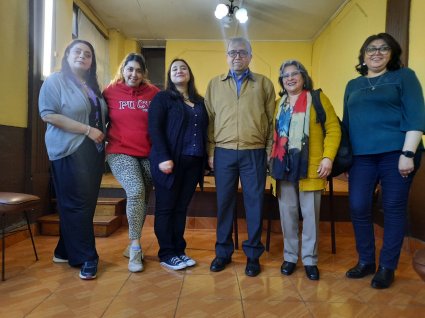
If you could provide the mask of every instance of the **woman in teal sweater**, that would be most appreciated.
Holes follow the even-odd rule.
[[[346,276],[350,278],[361,278],[371,274],[375,274],[371,282],[373,288],[388,288],[394,280],[394,272],[397,266],[406,228],[408,195],[414,174],[418,167],[423,146],[420,142],[425,126],[425,112],[424,99],[421,86],[414,72],[408,68],[403,67],[400,59],[401,47],[392,36],[386,33],[381,33],[367,38],[360,50],[359,63],[356,68],[362,76],[352,80],[347,85],[345,93],[343,122],[348,127],[354,155],[353,164],[349,172],[349,192],[350,208],[359,259],[356,266],[347,271]],[[383,246],[380,253],[378,270],[376,272],[374,231],[372,217],[372,200],[374,189],[379,181],[382,191],[382,202],[384,213],[384,229]]]

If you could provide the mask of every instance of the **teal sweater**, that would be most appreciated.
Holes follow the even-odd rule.
[[[425,131],[425,107],[424,98],[421,86],[414,72],[408,68],[402,68],[395,71],[389,71],[380,76],[373,78],[368,78],[361,76],[348,82],[345,90],[343,120],[344,124],[348,127],[354,155],[360,155],[375,154],[402,150],[406,132],[414,130],[419,131]]]

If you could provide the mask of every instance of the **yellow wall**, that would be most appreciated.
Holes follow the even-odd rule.
[[[409,39],[410,43],[409,50],[409,66],[415,71],[419,78],[424,89],[425,87],[425,44],[423,32],[425,28],[425,21],[424,17],[425,9],[425,1],[421,0],[412,0],[411,5],[410,30]]]
[[[111,29],[109,31],[109,58],[110,62],[109,64],[110,78],[113,79],[121,62],[125,56],[129,53],[135,52],[140,53],[140,51],[135,40],[128,39],[121,33],[117,30]]]
[[[226,61],[226,44],[222,41],[181,41],[173,40],[166,43],[166,70],[168,70],[169,65],[174,58],[183,58],[188,62],[193,72],[196,79],[196,85],[200,93],[204,96],[209,80],[215,76],[228,71],[228,67]],[[269,77],[275,85],[276,92],[280,91],[277,80],[279,68],[282,62],[287,59],[299,59],[309,71],[311,68],[311,56],[312,46],[310,42],[256,42],[252,42],[253,56],[250,66],[251,70]]]
[[[0,83],[0,125],[19,127],[27,127],[28,89],[28,63],[29,59],[28,52],[28,5],[27,1],[3,0],[0,3],[0,28],[2,35],[0,50],[0,68],[1,72]]]
[[[319,36],[315,41],[313,45],[313,68],[312,75],[316,88],[320,87],[330,99],[333,104],[337,114],[342,115],[343,101],[343,97],[346,84],[351,79],[359,75],[355,70],[355,65],[358,64],[358,56],[360,48],[366,38],[370,35],[385,31],[386,9],[386,0],[353,0],[348,3]]]
[[[424,14],[425,10],[425,1],[421,0],[412,0],[411,5],[410,29],[409,40],[409,67],[415,71],[421,82],[423,90],[425,88],[425,43],[423,33],[425,26]],[[423,139],[425,143],[425,135]]]

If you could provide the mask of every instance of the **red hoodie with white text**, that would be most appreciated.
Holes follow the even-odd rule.
[[[151,142],[148,133],[148,110],[153,97],[160,91],[156,86],[149,84],[143,84],[138,87],[130,87],[119,81],[118,83],[109,85],[103,92],[104,97],[108,105],[110,122],[108,127],[106,153],[109,154],[124,154],[137,157],[146,157],[150,154]]]

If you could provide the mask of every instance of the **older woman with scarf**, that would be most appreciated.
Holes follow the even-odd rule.
[[[337,152],[341,136],[340,126],[334,110],[328,98],[320,92],[320,99],[326,113],[325,134],[320,123],[316,118],[317,114],[313,105],[311,93],[314,85],[304,66],[296,60],[284,61],[280,69],[279,82],[282,88],[275,112],[274,133],[272,152],[270,164],[271,175],[276,181],[276,189],[279,205],[282,230],[284,234],[284,261],[281,267],[281,273],[288,276],[294,272],[298,259],[299,239],[298,235],[299,211],[300,206],[303,219],[302,242],[301,255],[307,277],[311,280],[319,280],[319,271],[317,267],[318,257],[318,224],[319,220],[321,195],[326,186],[326,179],[331,173],[333,160]]]

